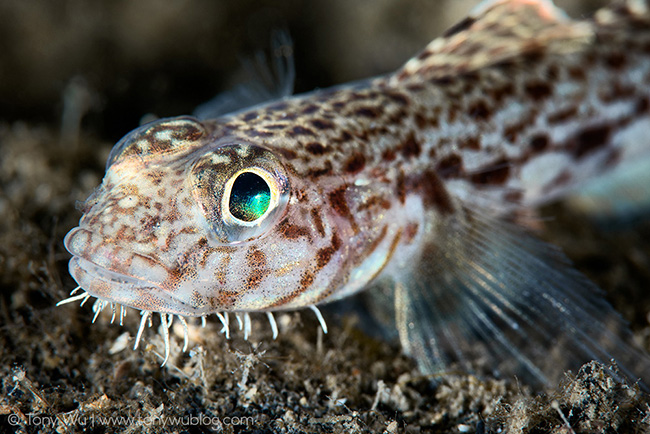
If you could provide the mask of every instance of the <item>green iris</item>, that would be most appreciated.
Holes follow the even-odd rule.
[[[236,218],[243,221],[250,222],[257,220],[268,210],[271,197],[271,191],[265,180],[255,173],[249,172],[244,172],[239,175],[233,183],[229,203],[229,209],[231,214]]]

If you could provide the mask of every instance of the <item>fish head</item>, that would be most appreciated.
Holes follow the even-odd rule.
[[[134,130],[116,144],[109,157],[104,181],[85,203],[80,224],[66,235],[65,246],[73,256],[69,266],[72,276],[87,293],[102,300],[142,310],[192,316],[222,311],[258,311],[309,305],[326,296],[349,279],[349,273],[342,271],[361,246],[354,242],[354,228],[341,217],[341,207],[347,207],[348,199],[360,198],[360,193],[351,190],[336,194],[336,200],[324,199],[322,188],[296,175],[294,166],[287,161],[277,143],[270,141],[257,143],[218,124],[207,124],[188,117],[158,120]]]

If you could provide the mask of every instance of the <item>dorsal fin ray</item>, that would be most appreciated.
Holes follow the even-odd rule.
[[[198,106],[192,115],[201,120],[213,119],[271,101],[287,97],[292,94],[295,78],[295,68],[293,56],[293,45],[289,34],[285,31],[276,31],[272,36],[270,58],[262,50],[252,57],[242,59],[246,80],[232,88],[219,94],[210,100]]]
[[[572,52],[591,41],[594,35],[592,23],[574,21],[569,18],[549,0],[489,0],[482,3],[466,18],[426,46],[424,50],[407,62],[394,76],[393,80],[397,81],[442,79],[475,71],[483,67],[535,54]]]

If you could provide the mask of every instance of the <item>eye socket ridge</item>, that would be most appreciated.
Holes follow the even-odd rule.
[[[280,186],[273,175],[260,167],[248,167],[238,171],[231,176],[224,186],[221,207],[224,223],[234,225],[249,227],[257,226],[276,209],[280,201]]]

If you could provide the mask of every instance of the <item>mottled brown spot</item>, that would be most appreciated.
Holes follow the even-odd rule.
[[[535,101],[539,101],[543,99],[548,98],[552,93],[552,88],[545,82],[540,81],[538,82],[533,82],[525,84],[525,90],[528,96]]]
[[[490,117],[491,113],[485,101],[479,100],[471,104],[469,108],[469,116],[476,120],[481,121],[486,120]]]
[[[436,170],[444,177],[458,177],[462,171],[462,159],[457,154],[452,154],[440,160],[436,166]]]
[[[466,149],[468,149],[476,151],[480,150],[480,139],[477,137],[470,137],[461,142],[461,148]]]
[[[578,159],[606,145],[609,139],[611,131],[610,127],[606,125],[596,126],[587,128],[578,133],[572,140],[568,148],[571,150],[573,156]]]
[[[403,94],[392,91],[386,91],[385,94],[386,96],[396,103],[404,106],[408,105],[409,101],[407,97]]]
[[[419,113],[416,113],[415,116],[415,121],[416,125],[419,129],[423,129],[427,126],[427,122],[425,117]]]
[[[156,226],[160,223],[161,219],[160,215],[146,215],[140,219],[140,226],[143,230],[150,231],[154,230]],[[122,239],[118,231],[117,239]],[[125,228],[121,228],[120,231],[123,229]]]
[[[286,239],[295,240],[301,237],[309,237],[310,233],[308,228],[290,223],[288,219],[284,219],[278,226],[278,229],[280,234]]]
[[[164,220],[173,223],[178,220],[180,219],[181,215],[179,211],[176,203],[174,199],[171,205],[170,209],[164,216]]]
[[[321,155],[325,153],[326,152],[326,148],[321,143],[315,142],[310,142],[305,145],[306,148],[308,152],[314,155]]]
[[[255,247],[251,247],[248,251],[246,257],[247,262],[249,267],[254,268],[263,268],[267,267],[266,256],[263,251],[260,250]]]
[[[334,128],[334,124],[330,121],[323,119],[314,119],[309,122],[314,126],[314,127],[320,130],[329,130]]]
[[[574,107],[569,107],[558,111],[548,116],[548,120],[549,124],[563,123],[577,116],[577,107],[573,106]]]
[[[315,227],[320,236],[323,237],[326,235],[325,229],[320,213],[320,209],[318,208],[312,208],[311,211],[312,220]]]
[[[549,140],[547,136],[543,134],[539,134],[534,136],[530,140],[530,146],[533,152],[537,153],[543,151],[547,149],[549,144]]]
[[[156,169],[151,171],[146,174],[147,177],[151,182],[154,186],[158,186],[162,181],[164,177],[164,172]]]
[[[637,101],[637,103],[635,109],[635,113],[638,115],[647,112],[650,106],[648,99],[649,98],[643,97]]]
[[[318,250],[316,256],[317,263],[316,264],[317,269],[319,270],[329,263],[333,255],[338,251],[342,244],[340,239],[336,233],[333,233],[331,241],[331,245],[327,247]]]
[[[350,157],[346,162],[344,168],[345,172],[352,174],[355,174],[361,171],[365,166],[365,158],[363,154],[359,153],[356,153]]]
[[[483,169],[479,172],[471,175],[470,179],[472,183],[484,185],[500,185],[506,182],[510,173],[510,164],[505,160],[500,160]]]
[[[363,117],[371,119],[375,119],[379,117],[383,112],[383,108],[379,106],[373,107],[367,106],[369,107],[362,107],[357,109],[354,113],[356,116]]]
[[[583,81],[586,79],[586,75],[584,69],[583,71],[583,67],[576,66],[569,68],[569,75],[573,80],[578,81]]]
[[[258,268],[251,271],[247,278],[247,289],[253,289],[258,288],[261,283],[270,273],[269,269]]]
[[[551,82],[557,80],[559,76],[559,69],[557,65],[553,64],[552,64],[547,67],[546,74],[546,76]]]
[[[283,124],[285,123],[279,124],[275,123],[277,124],[269,124],[264,126],[264,128],[272,130],[284,129],[288,127],[288,124]]]
[[[329,195],[329,201],[332,208],[335,212],[349,221],[355,233],[358,232],[358,227],[350,210],[347,203],[346,196],[347,186],[343,186],[333,191]]]
[[[392,149],[386,149],[382,154],[382,159],[385,161],[394,161],[396,157],[396,154],[394,150]]]
[[[303,108],[301,113],[304,115],[310,115],[314,113],[319,110],[319,106],[318,106],[314,104],[308,104],[307,106]]]
[[[400,146],[400,151],[402,155],[406,158],[418,157],[421,152],[421,146],[416,140],[412,132]]]
[[[448,214],[454,211],[452,200],[443,183],[437,174],[433,171],[426,171],[423,174],[410,178],[408,182],[409,188],[414,190],[419,189],[423,195],[423,200],[425,204],[433,207],[443,214]]]
[[[454,82],[454,78],[448,75],[444,75],[446,76],[442,76],[434,77],[428,81],[435,86],[439,86],[443,87],[452,85]]]
[[[489,94],[496,103],[500,102],[507,96],[511,95],[514,91],[514,87],[510,82],[500,87],[492,89]]]
[[[295,126],[290,130],[289,129],[288,134],[293,137],[296,136],[314,136],[316,135],[312,130],[302,126]]]
[[[625,55],[621,52],[614,52],[608,54],[605,58],[605,62],[607,66],[615,70],[619,70],[626,66],[626,59]]]
[[[414,92],[415,93],[420,92],[426,89],[426,88],[423,84],[419,83],[409,83],[406,87],[410,92]]]
[[[401,108],[393,113],[386,121],[389,124],[397,124],[401,122],[402,120],[408,116],[408,112],[405,109]]]
[[[300,284],[301,291],[303,291],[310,287],[313,283],[315,279],[314,273],[309,270],[305,270],[302,275],[301,277]]]

